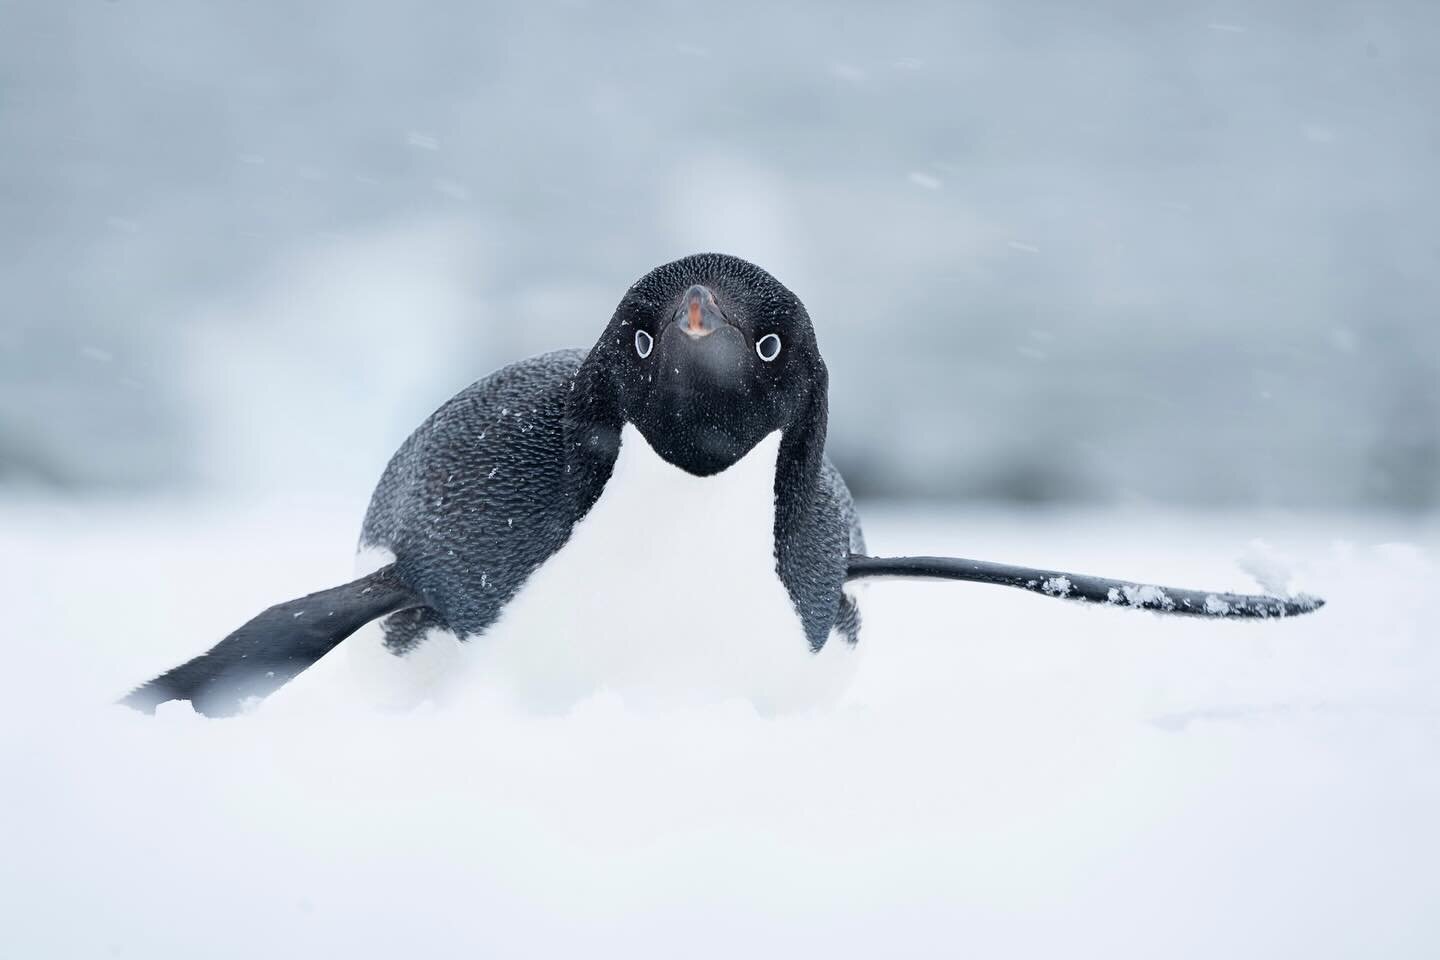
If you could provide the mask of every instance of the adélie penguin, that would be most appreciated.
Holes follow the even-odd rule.
[[[852,585],[866,578],[926,578],[1002,584],[1057,598],[1203,617],[1269,619],[1314,611],[1323,601],[1187,590],[955,558],[868,556],[850,493],[826,455],[828,377],[805,306],[764,270],[732,256],[702,253],[654,268],[627,291],[592,349],[555,352],[509,365],[475,383],[441,406],[399,447],[379,481],[362,526],[360,550],[373,569],[357,580],[268,608],[208,651],[138,687],[121,701],[146,712],[169,700],[188,700],[204,715],[228,715],[278,689],[373,620],[389,653],[405,657],[441,635],[465,641],[544,645],[570,638],[569,654],[606,658],[614,669],[645,669],[617,652],[640,650],[643,658],[708,656],[707,668],[750,673],[767,669],[767,655],[828,658],[857,644],[862,620]]]

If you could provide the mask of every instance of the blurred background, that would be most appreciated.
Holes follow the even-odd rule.
[[[1439,5],[1423,0],[1195,2],[674,3],[193,3],[0,0],[0,487],[87,496],[294,491],[364,497],[394,447],[428,412],[467,383],[523,355],[592,342],[627,285],[655,264],[701,249],[728,251],[764,265],[808,303],[832,374],[830,451],[861,496],[901,499],[1431,511],[1440,500],[1440,216]]]

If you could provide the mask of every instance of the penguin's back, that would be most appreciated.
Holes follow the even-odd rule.
[[[450,630],[462,636],[481,633],[530,574],[564,544],[574,523],[565,495],[563,435],[566,400],[587,351],[565,350],[538,356],[505,367],[475,383],[445,403],[417,428],[391,459],[373,495],[361,532],[360,549],[394,557],[401,576],[424,596]],[[390,646],[403,648],[432,624],[416,622],[414,630],[405,631],[403,616],[387,632]]]

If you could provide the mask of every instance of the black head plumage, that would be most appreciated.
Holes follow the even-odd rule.
[[[655,268],[628,289],[588,358],[578,380],[584,395],[576,398],[572,420],[590,442],[603,445],[608,434],[626,421],[633,423],[662,458],[694,475],[708,476],[730,467],[767,434],[781,429],[789,439],[804,434],[817,451],[823,447],[828,377],[805,306],[792,292],[764,270],[739,258],[718,254],[697,254]]]

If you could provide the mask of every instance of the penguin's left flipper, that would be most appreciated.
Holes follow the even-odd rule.
[[[1150,610],[1159,613],[1221,618],[1258,619],[1288,617],[1312,612],[1325,605],[1323,599],[1302,594],[1287,598],[1190,590],[950,557],[902,557],[886,558],[852,554],[849,558],[847,580],[866,578],[911,578],[970,581],[1011,586],[1056,598]]]
[[[304,671],[363,625],[386,614],[424,605],[423,599],[399,579],[393,563],[355,581],[267,608],[206,652],[145,683],[118,702],[150,714],[159,704],[173,700],[189,700],[197,711],[208,716],[230,716],[240,711],[248,700],[264,698]]]

